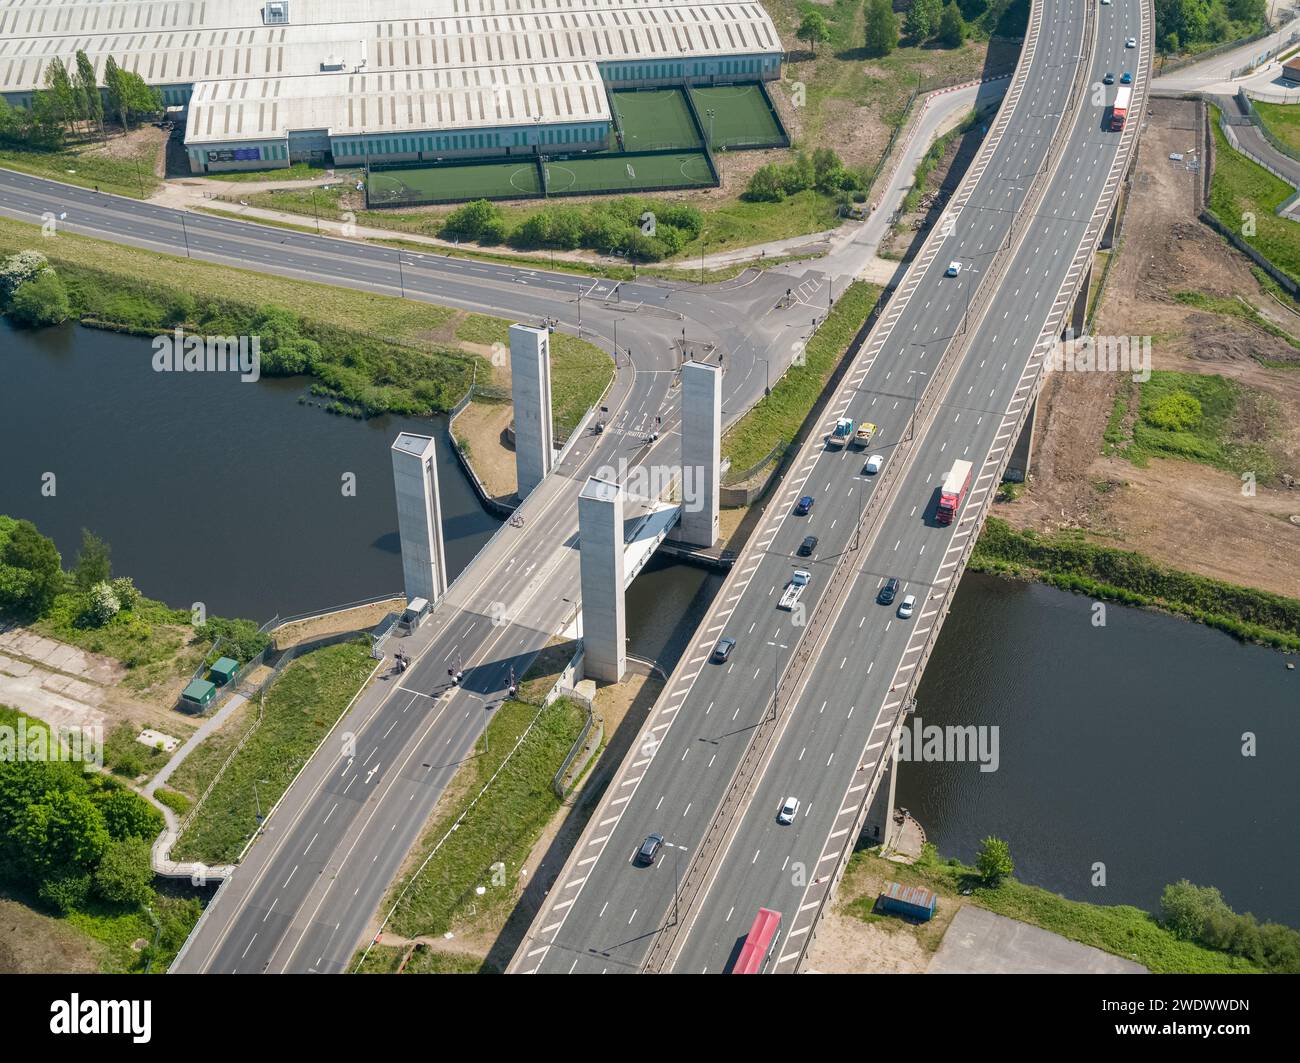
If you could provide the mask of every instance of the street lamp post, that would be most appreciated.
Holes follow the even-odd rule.
[[[399,248],[396,253],[399,272],[399,283],[402,298],[405,298],[404,272],[403,265],[403,257],[402,252]]]
[[[788,644],[781,644],[770,640],[767,644],[774,648],[773,693],[772,709],[770,719],[775,720],[777,716],[777,708],[779,689],[780,668],[779,655],[780,650],[789,648]]]
[[[188,236],[186,218],[185,212],[181,210],[180,217],[183,234],[184,244],[187,258],[192,257],[188,240]]]
[[[915,420],[919,404],[919,378],[928,376],[927,372],[919,370],[909,370],[909,376],[913,378],[914,392],[914,404],[909,420],[909,424],[907,440],[911,441],[913,437]]]

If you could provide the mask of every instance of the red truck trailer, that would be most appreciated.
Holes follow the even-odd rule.
[[[1111,131],[1120,131],[1124,128],[1128,111],[1131,104],[1131,88],[1126,86],[1118,89],[1111,111]]]
[[[937,520],[942,524],[950,524],[960,507],[971,482],[973,466],[970,461],[957,460],[944,478],[940,491],[940,497],[936,513]]]

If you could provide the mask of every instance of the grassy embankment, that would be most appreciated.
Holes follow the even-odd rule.
[[[238,334],[252,330],[267,307],[293,314],[297,333],[320,348],[312,368],[317,393],[340,412],[356,414],[387,411],[422,415],[450,409],[468,389],[477,360],[480,379],[487,379],[491,366],[478,354],[461,346],[471,341],[457,335],[467,315],[450,308],[253,272],[131,248],[72,234],[41,240],[38,227],[0,218],[0,256],[33,247],[46,255],[66,284],[77,316],[87,324],[151,334],[181,325],[198,331]],[[566,336],[556,343],[553,376],[557,392],[585,393],[603,359],[601,389],[613,371],[611,360],[592,345]],[[500,333],[508,323],[497,322]]]
[[[258,803],[264,815],[275,804],[369,677],[376,663],[370,658],[368,645],[363,641],[327,647],[306,654],[290,663],[265,693],[260,722],[257,704],[248,704],[238,720],[222,728],[191,753],[170,779],[172,788],[197,801],[241,739],[251,731],[251,736],[233,757],[205,802],[196,810],[170,855],[175,859],[219,864],[233,861],[256,830]]]
[[[742,471],[758,463],[777,446],[791,441],[824,391],[827,382],[879,298],[880,288],[865,282],[854,282],[836,301],[833,309],[808,342],[804,351],[805,364],[791,366],[768,395],[726,432],[722,442],[722,455],[731,459],[733,470]]]
[[[155,172],[162,135],[160,130],[157,137],[144,137],[129,147],[124,147],[116,136],[111,142],[115,150],[115,154],[108,154],[98,140],[68,146],[56,151],[25,149],[9,146],[0,147],[0,167],[87,188],[99,187],[100,191],[144,200],[155,193],[161,182]]]
[[[1017,578],[1039,580],[1067,590],[1128,605],[1160,609],[1211,626],[1240,639],[1292,651],[1300,650],[1300,600],[1175,570],[1137,553],[1100,545],[1086,540],[1081,532],[1061,531],[1047,537],[1030,530],[1018,531],[1000,519],[990,517],[977,543],[970,562],[971,569]]]
[[[1210,107],[1216,147],[1216,159],[1208,206],[1224,225],[1234,230],[1252,247],[1292,278],[1300,283],[1300,240],[1297,236],[1298,223],[1276,215],[1277,208],[1296,192],[1291,186],[1231,148],[1218,125],[1218,108]],[[1244,230],[1248,216],[1253,221],[1254,233],[1248,236]]]
[[[1253,106],[1266,127],[1281,141],[1300,154],[1300,106],[1293,104],[1281,104],[1253,101]]]
[[[1144,965],[1154,973],[1257,973],[1263,969],[1253,963],[1175,936],[1148,913],[1131,905],[1101,905],[1069,900],[1057,894],[1007,878],[995,887],[984,884],[976,871],[955,860],[941,862],[929,853],[914,865],[902,865],[883,860],[873,852],[854,853],[845,880],[867,867],[905,885],[920,885],[934,890],[953,905],[964,889],[972,892],[961,900]],[[847,901],[846,910],[865,921],[876,922],[890,918],[871,913],[877,897],[873,894]]]

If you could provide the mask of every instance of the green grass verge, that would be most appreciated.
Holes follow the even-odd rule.
[[[1276,209],[1296,191],[1291,186],[1231,148],[1218,125],[1219,115],[1217,108],[1211,107],[1216,157],[1208,206],[1222,222],[1289,276],[1300,282],[1300,225],[1275,213]],[[1247,220],[1253,221],[1254,234],[1246,235]]]
[[[516,901],[519,867],[560,804],[549,783],[581,731],[584,712],[578,704],[562,697],[541,712],[533,705],[511,700],[497,710],[475,750],[449,791],[459,795],[425,832],[417,851],[418,863],[429,857],[427,865],[412,878],[408,876],[392,891],[395,898],[406,889],[389,926],[393,932],[408,937],[443,934],[461,919],[490,919],[503,926]],[[490,779],[491,784],[480,800],[473,801]],[[459,827],[447,836],[459,818]]]
[[[0,166],[61,182],[87,188],[99,187],[100,191],[137,199],[146,199],[153,195],[162,182],[154,173],[159,150],[159,139],[150,139],[122,155],[106,155],[98,141],[66,147],[57,151],[27,150],[11,147],[0,148]]]
[[[1238,298],[1211,295],[1203,292],[1185,290],[1175,292],[1174,297],[1178,302],[1210,312],[1239,319],[1268,334],[1284,341],[1300,351],[1300,339],[1266,318],[1253,306]],[[1273,281],[1274,287],[1281,288]],[[1297,235],[1300,239],[1300,230]]]
[[[1293,104],[1281,104],[1253,101],[1254,108],[1266,127],[1281,141],[1300,154],[1300,106]]]
[[[1300,650],[1300,600],[1173,569],[1141,554],[1092,543],[1078,531],[1061,531],[1047,537],[1032,531],[1017,531],[1004,521],[990,517],[969,562],[973,570],[1045,582],[1065,590],[1135,606],[1156,608],[1214,627],[1240,639],[1291,651]]]
[[[481,960],[471,955],[439,951],[420,943],[415,948],[401,974],[461,974],[496,973],[490,968],[485,968]],[[357,972],[364,974],[396,974],[408,946],[377,945],[372,947]]]
[[[1279,404],[1269,395],[1219,375],[1157,370],[1143,384],[1126,379],[1121,384],[1103,440],[1107,452],[1120,455],[1140,466],[1154,456],[1190,460],[1238,474],[1252,473],[1260,484],[1278,480],[1282,459],[1275,449],[1283,425]],[[1199,416],[1185,427],[1168,427],[1159,416],[1170,401],[1185,401],[1189,398],[1199,405]],[[1136,398],[1136,416],[1129,415]]]
[[[273,181],[319,180],[326,177],[327,169],[323,164],[303,162],[296,162],[285,168],[278,168],[242,171],[212,172],[203,174],[203,178],[232,183],[249,183]],[[335,176],[338,181],[343,182],[354,181],[362,173],[362,169],[335,168]]]
[[[833,309],[806,345],[804,365],[793,365],[765,398],[728,430],[722,442],[722,454],[731,459],[732,469],[744,470],[759,462],[779,444],[790,442],[820,397],[828,380],[879,298],[880,288],[865,282],[855,282],[837,299]]]
[[[1008,878],[995,887],[985,885],[974,870],[953,859],[945,863],[922,860],[911,866],[899,865],[867,852],[858,852],[851,857],[849,874],[866,863],[875,871],[905,885],[922,885],[953,898],[968,888],[973,891],[963,900],[1001,915],[1037,926],[1066,938],[1142,964],[1154,973],[1259,973],[1263,969],[1252,963],[1177,937],[1150,914],[1131,905],[1102,905],[1070,900],[1046,890]],[[862,898],[859,907],[849,909],[861,919],[876,899]]]
[[[355,642],[319,649],[294,660],[267,690],[262,720],[231,762],[205,802],[198,808],[172,852],[173,859],[222,863],[233,862],[255,830],[257,801],[265,814],[281,796],[370,675],[374,665],[366,642]],[[207,778],[187,777],[178,772],[172,783],[187,792],[202,791],[220,764],[216,763]],[[247,717],[251,725],[256,712]]]

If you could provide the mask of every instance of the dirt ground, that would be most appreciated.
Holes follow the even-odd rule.
[[[16,901],[0,897],[0,974],[47,974],[53,972],[68,974],[98,973],[101,967],[102,946],[64,921],[43,915]]]
[[[1112,373],[1055,373],[1041,395],[1029,489],[1015,502],[999,504],[994,512],[1017,526],[1047,531],[1064,527],[1084,529],[1106,544],[1136,550],[1181,569],[1300,598],[1300,528],[1287,519],[1300,512],[1300,490],[1260,486],[1254,497],[1244,497],[1237,475],[1188,461],[1153,458],[1145,468],[1102,454],[1102,439],[1122,377]],[[1173,293],[1186,290],[1245,300],[1273,322],[1300,337],[1300,320],[1259,286],[1246,260],[1196,219],[1194,203],[1195,174],[1168,154],[1189,152],[1197,143],[1194,105],[1185,101],[1156,100],[1143,138],[1118,250],[1092,329],[1095,335],[1151,335],[1153,368],[1218,374],[1271,396],[1281,408],[1281,438],[1274,440],[1285,473],[1300,477],[1300,368],[1268,368],[1257,359],[1297,362],[1295,348],[1239,319],[1176,303]]]
[[[328,635],[349,631],[357,631],[374,628],[390,613],[402,609],[406,603],[402,597],[396,597],[388,600],[284,625],[273,630],[272,634],[276,648],[282,649],[309,642]]]
[[[513,418],[513,407],[507,403],[471,402],[454,421],[454,434],[456,439],[468,443],[471,463],[488,493],[494,498],[505,499],[514,494],[517,487],[514,448],[506,443],[505,433]]]
[[[888,867],[878,860],[867,859],[854,862],[841,883],[831,910],[825,913],[808,954],[807,967],[810,973],[923,973],[962,903],[961,897],[940,896],[936,914],[929,923],[917,925],[894,916],[872,916],[869,922],[856,913],[863,904],[870,904],[890,878]]]

